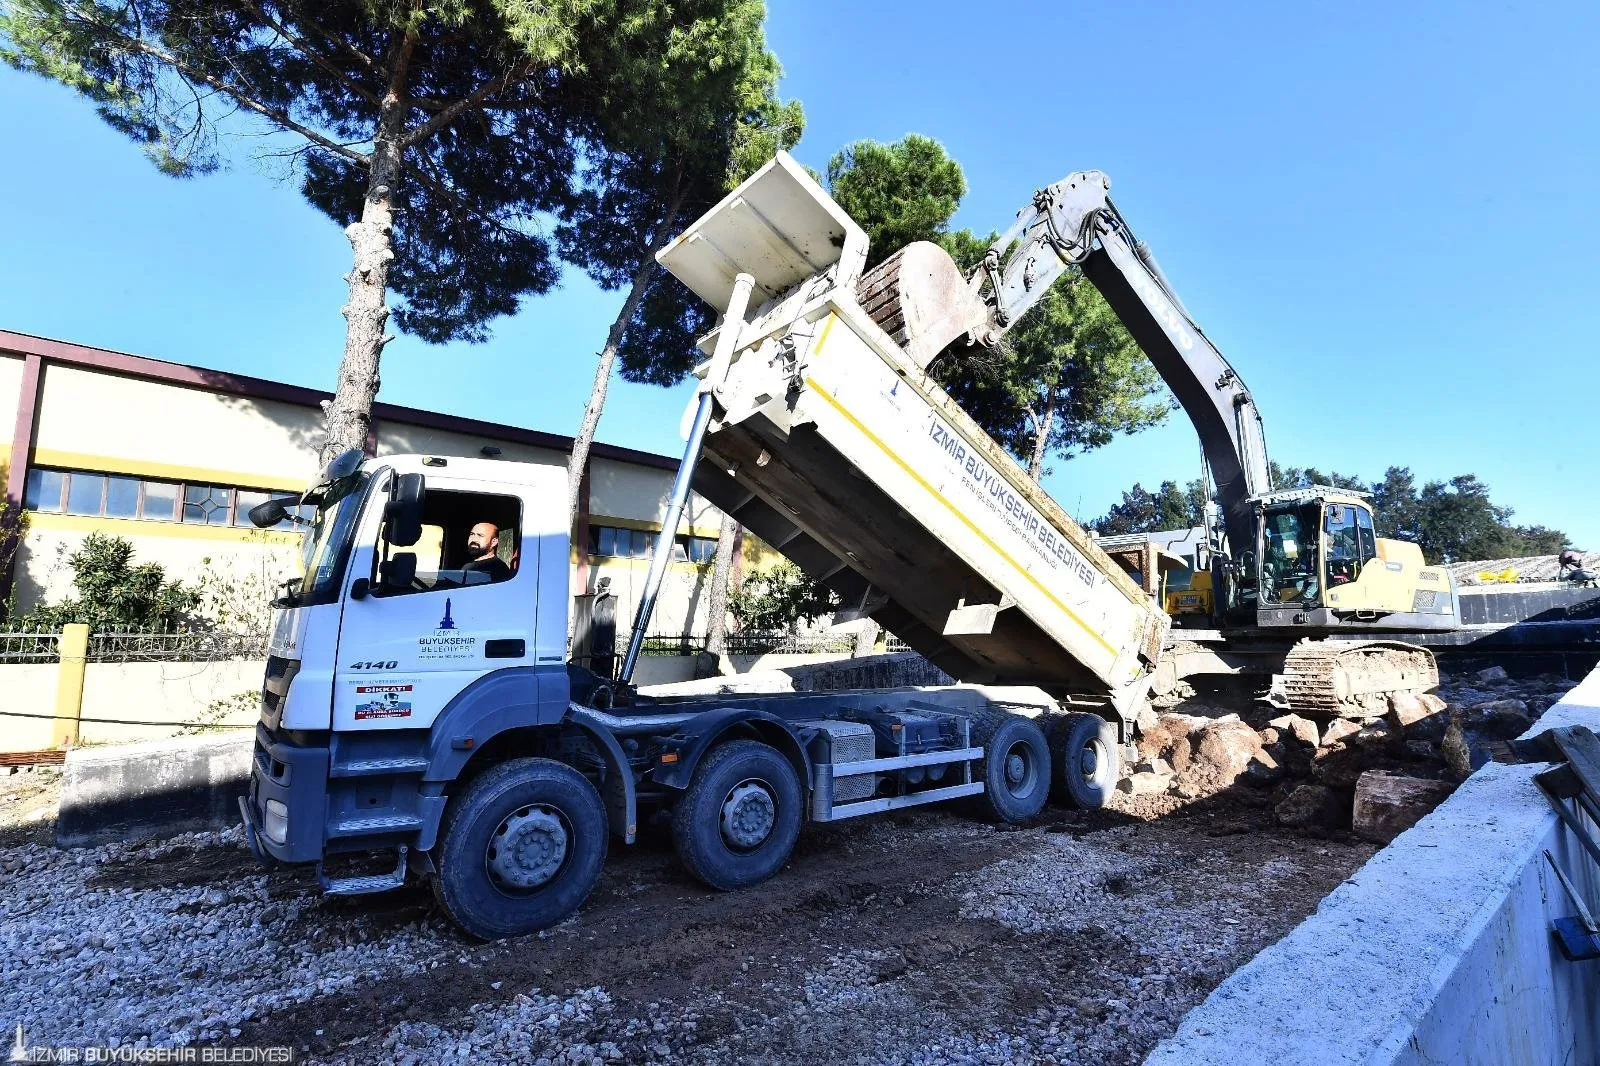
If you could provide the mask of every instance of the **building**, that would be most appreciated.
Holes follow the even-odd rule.
[[[0,600],[10,593],[19,613],[71,591],[70,555],[90,532],[114,534],[133,542],[137,561],[160,563],[172,577],[201,583],[254,604],[265,603],[274,584],[297,573],[299,532],[254,529],[245,517],[249,507],[273,494],[304,491],[317,471],[324,391],[0,330],[0,411],[14,411],[14,433],[0,448],[7,499],[28,512],[29,528],[7,572],[0,573]],[[631,618],[676,467],[676,458],[595,443],[582,492],[573,549],[573,594],[591,593],[608,577],[620,625]],[[480,456],[566,466],[571,437],[381,403],[367,445],[370,454],[421,453]],[[651,633],[703,636],[712,557],[722,515],[698,496],[689,502]],[[771,552],[749,537],[734,565],[749,565]]]

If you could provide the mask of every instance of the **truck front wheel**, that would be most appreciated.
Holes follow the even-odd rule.
[[[769,745],[752,740],[736,740],[718,746],[707,755],[695,771],[691,783],[673,812],[672,829],[677,853],[692,875],[713,889],[728,890],[750,887],[774,875],[789,857],[799,833],[802,819],[803,792],[795,769],[781,753]]]
[[[605,809],[596,788],[574,768],[546,758],[525,758],[507,761],[484,772],[450,802],[445,814],[436,861],[435,895],[447,914],[470,935],[488,940],[520,935],[546,928],[568,917],[585,901],[599,877],[607,851],[608,829]]]

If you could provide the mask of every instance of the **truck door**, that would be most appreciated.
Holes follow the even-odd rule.
[[[501,668],[534,665],[538,538],[526,536],[523,501],[513,494],[430,477],[423,505],[422,536],[414,546],[399,548],[384,543],[382,518],[364,523],[364,544],[354,553],[340,632],[333,710],[334,729],[416,729],[429,727],[448,701],[480,676]],[[415,576],[399,587],[388,587],[382,579],[385,558],[411,568],[401,557],[408,552],[415,556]],[[525,541],[531,557],[521,558]],[[379,485],[379,501],[387,489]]]

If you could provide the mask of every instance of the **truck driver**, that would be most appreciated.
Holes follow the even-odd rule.
[[[490,583],[506,580],[512,576],[511,568],[498,556],[499,536],[498,528],[494,522],[479,522],[472,526],[467,538],[467,560],[462,567],[463,572],[474,572],[487,574]]]

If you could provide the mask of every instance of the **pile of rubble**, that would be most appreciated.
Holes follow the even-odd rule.
[[[1238,786],[1262,790],[1270,799],[1280,824],[1310,830],[1352,829],[1364,838],[1385,844],[1451,794],[1456,784],[1493,757],[1495,747],[1529,730],[1540,715],[1576,683],[1546,675],[1518,681],[1496,666],[1475,673],[1443,678],[1437,693],[1394,697],[1383,715],[1358,719],[1340,717],[1323,721],[1281,712],[1262,701],[1239,703],[1235,712],[1203,715],[1147,710],[1139,721],[1131,769],[1120,785],[1125,805],[1154,814]]]

